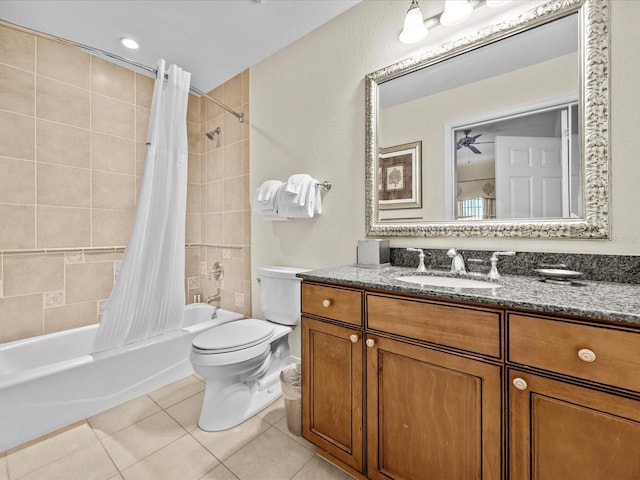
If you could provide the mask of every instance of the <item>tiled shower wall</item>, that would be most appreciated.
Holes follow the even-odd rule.
[[[146,134],[154,80],[63,44],[0,25],[0,343],[98,322],[129,237],[144,160]],[[187,302],[196,291],[205,294],[213,288],[204,273],[217,258],[225,262],[226,274],[222,288],[222,307],[244,312],[244,298],[249,242],[244,221],[234,222],[237,217],[243,218],[248,201],[230,202],[223,197],[219,206],[208,203],[207,191],[226,187],[241,199],[248,181],[248,144],[241,124],[226,126],[229,116],[203,104],[203,99],[191,95],[188,110],[189,159],[186,286]],[[238,108],[248,97],[248,71],[215,90],[216,94],[239,91]],[[223,130],[220,146],[211,151],[203,144],[205,122],[218,122]],[[244,188],[235,190],[239,180]],[[240,172],[231,168],[239,163]],[[222,222],[213,225],[219,215]]]

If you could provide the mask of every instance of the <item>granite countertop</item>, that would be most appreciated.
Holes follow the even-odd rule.
[[[505,275],[497,281],[501,288],[477,289],[422,286],[396,280],[395,277],[415,274],[415,268],[390,266],[378,269],[361,268],[354,265],[346,265],[305,272],[297,275],[305,280],[355,287],[384,290],[390,292],[418,294],[437,299],[466,301],[507,308],[514,308],[538,311],[542,313],[573,315],[596,320],[628,324],[640,327],[640,285],[593,281],[576,281],[569,284],[544,283],[539,277],[516,275]],[[429,271],[425,274],[446,276],[447,272]],[[482,277],[467,276],[467,278],[486,279]]]

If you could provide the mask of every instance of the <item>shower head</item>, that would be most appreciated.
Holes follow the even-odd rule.
[[[222,128],[218,127],[216,129],[205,133],[205,135],[209,140],[214,141],[215,139],[215,135],[217,134],[219,135],[221,131],[221,129]]]

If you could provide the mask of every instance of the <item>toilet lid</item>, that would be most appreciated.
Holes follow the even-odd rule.
[[[199,350],[205,350],[211,353],[224,353],[251,347],[264,341],[273,335],[274,330],[274,326],[268,322],[255,319],[245,319],[243,320],[233,321],[210,329],[195,337],[192,342],[193,346]]]

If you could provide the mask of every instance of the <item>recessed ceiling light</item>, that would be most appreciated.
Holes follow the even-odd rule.
[[[120,41],[124,47],[131,49],[137,49],[139,48],[139,44],[133,39],[129,37],[121,37]]]

